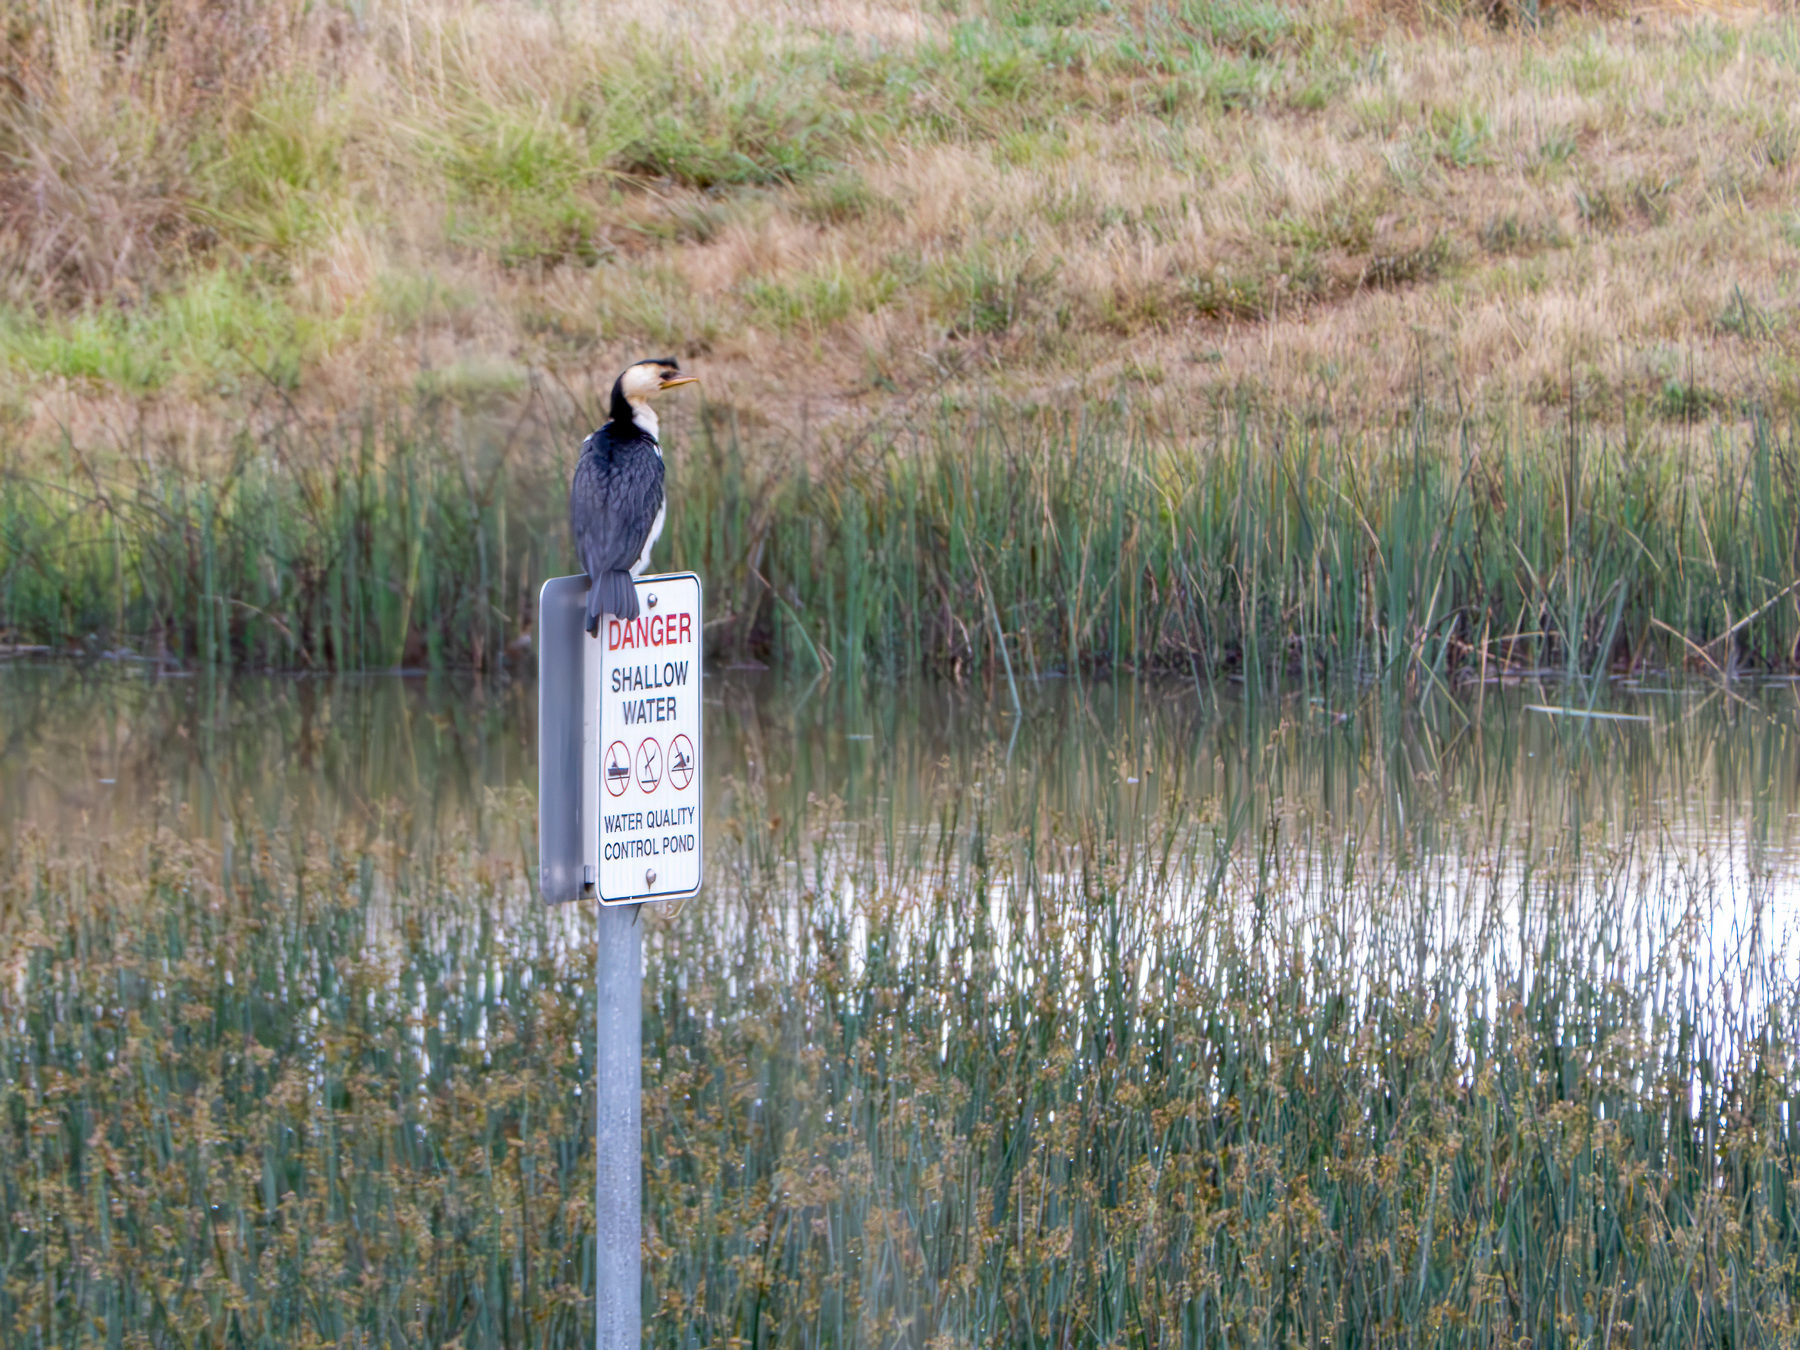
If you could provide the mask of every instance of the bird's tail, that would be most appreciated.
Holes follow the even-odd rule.
[[[638,616],[639,609],[635,585],[630,575],[623,571],[614,570],[605,572],[591,582],[588,594],[586,627],[589,635],[597,635],[602,614],[611,614],[620,619],[631,620]]]

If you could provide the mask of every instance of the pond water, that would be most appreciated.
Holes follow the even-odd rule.
[[[1090,1251],[1123,1251],[1145,1306],[1198,1271],[1235,1309],[1272,1297],[1269,1272],[1340,1299],[1433,1299],[1459,1313],[1516,1287],[1520,1343],[1553,1340],[1550,1312],[1616,1304],[1651,1343],[1688,1343],[1723,1270],[1756,1308],[1786,1307],[1797,1250],[1778,1198],[1792,1192],[1800,697],[1791,685],[1523,682],[1419,699],[1364,685],[1268,694],[1180,681],[1064,679],[1008,688],[791,682],[764,671],[715,669],[706,675],[707,880],[700,898],[644,916],[644,1309],[667,1347],[743,1340],[774,1299],[815,1344],[868,1344],[961,1308],[942,1289],[977,1290],[958,1342],[996,1339],[990,1314],[1013,1289],[1073,1289]],[[68,1120],[0,1153],[12,1246],[75,1234],[48,1270],[91,1271],[95,1327],[151,1267],[206,1320],[226,1295],[253,1309],[324,1277],[345,1309],[371,1290],[423,1309],[566,1309],[542,1344],[593,1345],[586,1220],[596,1185],[594,909],[535,904],[535,687],[451,679],[167,678],[117,665],[0,665],[0,812],[14,864],[0,880],[0,1089]],[[334,1224],[388,1264],[327,1269],[315,1254]],[[901,1311],[878,1336],[825,1325],[857,1299]],[[191,1252],[165,1242],[211,1209]],[[499,1346],[498,1313],[461,1343]],[[40,1223],[41,1193],[65,1207],[66,1223]],[[512,1270],[518,1297],[481,1281]]]
[[[1127,869],[1159,855],[1193,867],[1246,866],[1279,843],[1294,856],[1467,877],[1547,867],[1592,868],[1623,878],[1651,866],[1697,879],[1735,917],[1750,900],[1784,938],[1800,902],[1800,692],[1791,682],[1731,687],[1614,681],[1596,688],[1551,680],[1492,685],[1419,702],[1363,686],[1270,695],[1154,679],[1051,680],[1021,687],[1017,712],[1007,691],[922,682],[897,686],[786,682],[760,670],[715,669],[706,674],[709,894],[719,892],[720,849],[742,849],[749,817],[763,848],[798,864],[857,841],[897,865],[957,831],[1063,829],[1077,839],[1105,840]],[[0,668],[0,823],[76,839],[154,826],[227,839],[247,831],[352,830],[426,858],[447,842],[471,842],[534,875],[535,685],[452,678],[169,677],[107,664],[13,664]],[[1289,867],[1288,889],[1308,884]]]

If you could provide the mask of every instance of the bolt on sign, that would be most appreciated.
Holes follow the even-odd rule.
[[[702,809],[701,582],[695,574],[672,574],[636,580],[640,614],[633,621],[605,615],[599,633],[593,708],[597,757],[597,895],[606,904],[685,898],[700,889],[702,865],[701,828]]]

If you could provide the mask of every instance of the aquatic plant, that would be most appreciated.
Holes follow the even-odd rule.
[[[1205,435],[1154,437],[1113,410],[1078,417],[977,410],[884,429],[823,455],[751,453],[715,418],[671,448],[671,490],[678,504],[653,565],[696,569],[706,578],[712,650],[849,675],[936,669],[963,679],[1120,665],[1275,681],[1347,674],[1420,688],[1525,666],[1587,673],[1640,666],[1688,667],[1709,674],[1793,667],[1800,630],[1799,484],[1792,432],[1763,421],[1661,451],[1613,440],[1576,422],[1564,435],[1518,441],[1425,417],[1385,437],[1337,437],[1299,425],[1222,424]],[[62,463],[0,471],[0,624],[16,641],[197,663],[283,668],[491,667],[529,654],[536,585],[573,567],[564,518],[568,461],[589,424],[577,408],[541,400],[529,419],[486,428],[427,400],[322,429],[278,418],[204,468],[172,450],[97,458],[70,448]]]
[[[706,896],[678,913],[645,914],[645,1317],[650,1344],[1638,1345],[1791,1344],[1800,1245],[1793,978],[1765,941],[1766,896],[1726,933],[1704,871],[1687,860],[1538,854],[1477,830],[1460,888],[1443,863],[1245,832],[1236,805],[1189,800],[1170,773],[1137,810],[1062,814],[997,757],[978,778],[936,788],[928,831],[845,820],[828,799],[793,813],[755,780],[735,784]],[[161,832],[94,844],[12,836],[0,877],[0,1339],[24,1346],[583,1346],[591,1344],[591,948],[586,912],[536,908],[511,849],[452,840],[430,859],[347,830],[342,837],[261,836],[246,826],[220,847]]]

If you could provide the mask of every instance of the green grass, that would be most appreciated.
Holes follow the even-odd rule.
[[[815,332],[841,319],[874,311],[890,297],[896,286],[895,276],[884,270],[869,274],[857,265],[838,262],[798,275],[785,282],[754,280],[744,287],[755,321],[783,332],[796,330]]]
[[[1631,660],[1682,665],[1699,660],[1660,624],[1707,644],[1710,662],[1787,667],[1800,627],[1777,598],[1794,576],[1792,450],[1767,426],[1740,446],[1720,439],[1680,457],[1641,455],[1579,435],[1573,447],[1450,446],[1423,423],[1383,444],[1337,442],[1297,425],[1277,447],[1237,433],[1194,448],[1155,443],[1102,419],[996,419],[948,415],[909,453],[875,461],[864,455],[831,481],[775,482],[760,528],[734,486],[744,472],[725,445],[693,447],[677,468],[688,508],[671,522],[671,558],[715,578],[712,603],[730,641],[767,626],[774,651],[804,665],[815,646],[843,666],[901,673],[924,665],[996,674],[999,632],[1016,667],[1034,672],[1110,664],[1241,672],[1269,683],[1335,671],[1429,686],[1503,661],[1598,672]],[[731,558],[753,555],[784,603],[775,605],[756,585],[743,600]]]
[[[645,1317],[649,1344],[1292,1346],[1791,1344],[1800,1193],[1791,973],[1754,947],[1702,941],[1718,898],[1694,872],[1647,853],[1643,887],[1593,853],[1514,842],[1486,818],[1466,826],[1468,876],[1493,880],[1451,897],[1438,866],[1337,844],[1321,853],[1249,827],[1251,803],[1184,792],[1181,747],[1146,749],[1156,788],[1134,805],[1107,750],[1085,746],[1089,808],[1065,810],[1055,782],[993,762],[923,789],[918,830],[894,814],[851,826],[834,802],[765,780],[732,784],[704,899],[645,919]],[[0,927],[10,954],[0,1005],[0,1337],[19,1346],[588,1346],[592,1341],[591,935],[585,910],[549,913],[525,899],[531,868],[501,841],[529,838],[528,800],[485,807],[486,846],[453,836],[426,855],[351,830],[336,839],[241,831],[225,851],[162,833],[100,843],[11,834],[0,874]]]
[[[268,377],[291,386],[302,366],[358,332],[363,316],[352,312],[324,322],[296,311],[286,293],[254,275],[217,270],[142,308],[98,306],[47,319],[25,311],[0,309],[0,360],[84,385],[110,387],[130,395],[153,392],[184,376],[202,379],[210,393],[263,387]]]
[[[350,126],[340,100],[303,79],[288,87],[274,87],[229,123],[196,140],[192,154],[197,180],[204,186],[200,216],[240,248],[290,261],[327,229],[334,209],[341,213]]]
[[[1050,285],[1052,269],[1034,259],[1016,240],[1008,246],[971,251],[937,265],[932,276],[934,305],[955,336],[1000,336],[1012,329],[1034,305],[1041,303]]]

